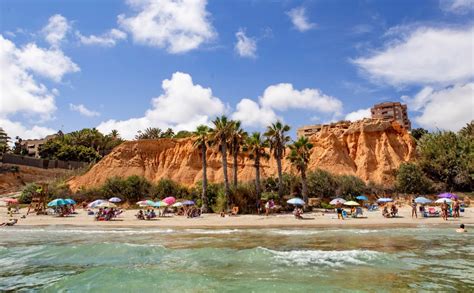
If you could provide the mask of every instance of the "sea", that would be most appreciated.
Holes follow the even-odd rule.
[[[372,292],[474,292],[474,232],[461,234],[455,232],[454,228],[434,227],[367,229],[196,229],[71,227],[66,226],[24,227],[15,226],[0,228],[0,291],[25,292]]]

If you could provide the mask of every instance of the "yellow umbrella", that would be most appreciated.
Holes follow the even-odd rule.
[[[349,202],[345,202],[344,205],[351,206],[359,206],[360,204],[354,201],[347,201]]]

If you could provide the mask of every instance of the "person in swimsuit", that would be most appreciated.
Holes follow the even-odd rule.
[[[464,224],[462,224],[461,223],[460,228],[456,229],[456,232],[460,233],[464,233],[468,231],[466,230]]]
[[[417,205],[414,199],[412,201],[412,219],[415,216],[417,219]]]
[[[454,205],[453,208],[453,217],[458,218],[456,217],[460,217],[460,213],[459,215],[460,209],[460,205],[458,199],[455,199]]]
[[[441,207],[442,211],[442,215],[443,219],[447,221],[448,219],[448,206],[446,201],[445,200]]]

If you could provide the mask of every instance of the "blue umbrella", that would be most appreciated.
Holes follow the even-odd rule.
[[[105,202],[107,201],[105,200],[104,200],[98,199],[100,200],[96,200],[92,202],[87,205],[88,208],[94,208],[100,204],[104,203]]]
[[[432,202],[432,201],[424,197],[417,197],[415,200],[416,203],[423,204],[427,204]]]
[[[390,198],[380,198],[376,201],[379,202],[384,203],[388,202],[392,202],[394,200]]]
[[[113,197],[109,199],[109,202],[116,203],[123,201],[119,198],[117,197]]]
[[[357,200],[368,201],[368,197],[364,195],[361,195],[356,197]]]
[[[67,203],[65,204],[74,205],[77,203],[72,199],[68,198],[68,199],[63,200]]]
[[[194,201],[188,200],[181,203],[186,206],[187,205],[195,205]]]
[[[65,200],[61,199],[56,199],[52,201],[47,204],[48,207],[53,207],[66,205],[67,203],[66,204]]]
[[[297,205],[304,205],[305,203],[302,199],[298,198],[293,198],[287,201],[288,204]]]

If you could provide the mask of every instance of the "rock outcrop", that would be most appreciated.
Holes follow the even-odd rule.
[[[351,124],[347,129],[324,128],[309,139],[314,145],[309,166],[310,170],[320,168],[336,174],[350,174],[355,175],[367,182],[372,181],[379,184],[388,185],[393,183],[395,171],[401,163],[413,160],[415,153],[415,145],[410,135],[395,123],[379,120],[365,119]],[[163,178],[168,178],[186,185],[192,185],[201,180],[202,176],[200,151],[193,148],[193,138],[169,139],[130,141],[124,143],[116,148],[85,174],[71,179],[69,183],[72,190],[77,190],[82,187],[90,187],[99,186],[105,182],[107,178],[115,176],[124,177],[135,175],[145,176],[150,181],[155,182]],[[208,178],[210,182],[223,182],[221,156],[216,150],[210,149],[207,154],[208,166]],[[240,181],[249,181],[254,179],[255,174],[253,162],[243,153],[238,160],[238,176]],[[273,158],[262,163],[262,177],[276,176],[277,171],[276,162]],[[285,159],[282,166],[285,172],[295,171]],[[230,156],[228,165],[230,177],[232,165]]]

